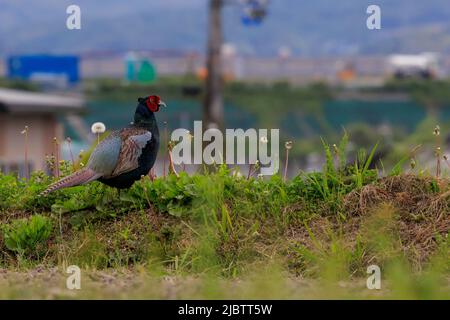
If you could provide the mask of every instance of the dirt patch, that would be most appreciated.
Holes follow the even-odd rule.
[[[450,228],[450,204],[449,183],[448,179],[436,179],[432,177],[419,177],[415,175],[402,175],[383,178],[374,184],[366,186],[360,190],[351,192],[344,200],[344,206],[352,216],[356,215],[363,216],[385,204],[391,205],[398,214],[395,222],[403,247],[407,250],[416,252],[415,256],[421,260],[436,249],[437,238],[441,236],[445,237],[448,233]]]
[[[383,178],[372,184],[367,185],[360,189],[352,191],[345,197],[343,202],[345,212],[351,216],[358,215],[365,215],[372,209],[383,203],[389,203],[400,210],[415,215],[422,215],[440,217],[449,213],[449,198],[446,194],[449,188],[449,181],[446,179],[436,179],[432,177],[419,177],[416,175],[408,174],[404,175]]]
[[[374,232],[381,234],[385,232],[390,233],[389,236],[395,238],[399,253],[404,255],[420,268],[435,251],[441,238],[445,238],[450,231],[450,196],[448,179],[436,179],[432,177],[420,177],[410,174],[383,178],[358,190],[354,190],[344,197],[342,207],[345,220],[336,213],[325,216],[318,216],[308,223],[309,231],[303,226],[294,226],[287,231],[286,235],[292,242],[301,244],[309,248],[314,248],[314,241],[319,240],[320,243],[331,243],[333,236],[341,235],[346,245],[352,250],[360,239],[367,239],[367,227],[382,211],[388,212],[390,217],[384,222],[390,226],[385,229],[382,222]],[[375,253],[367,253],[366,260],[374,260]],[[315,239],[311,239],[311,232]]]

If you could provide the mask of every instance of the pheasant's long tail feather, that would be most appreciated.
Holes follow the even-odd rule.
[[[51,192],[64,188],[75,186],[87,183],[94,180],[98,179],[101,175],[92,170],[93,169],[85,168],[83,169],[63,178],[49,186],[49,187],[39,195],[44,196]]]

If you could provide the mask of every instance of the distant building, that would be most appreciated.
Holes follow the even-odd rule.
[[[0,88],[0,170],[3,172],[17,172],[22,176],[34,170],[46,170],[45,161],[47,155],[51,155],[55,153],[53,142],[53,138],[55,137],[62,142],[64,138],[62,125],[58,122],[58,115],[64,115],[78,113],[84,110],[84,103],[82,99],[78,98],[53,95]],[[26,126],[28,127],[28,147],[27,151],[28,165],[25,162],[25,137],[21,132]]]
[[[397,54],[389,56],[388,61],[389,68],[391,75],[397,78],[436,78],[439,72],[438,59],[437,55],[432,53],[423,53],[421,54],[413,55]]]
[[[352,81],[356,79],[357,75],[354,65],[351,63],[347,63],[340,67],[337,73],[337,79],[341,82],[347,82]]]
[[[155,66],[151,63],[149,59],[140,57],[133,52],[129,52],[125,57],[125,80],[129,83],[136,81],[140,83],[146,83],[148,84],[154,82],[156,78],[156,70]]]
[[[41,82],[53,84],[60,86],[72,85],[78,83],[80,79],[79,72],[79,58],[76,56],[65,56],[43,55],[26,55],[22,56],[12,56],[7,59],[7,77],[13,79],[33,80]]]

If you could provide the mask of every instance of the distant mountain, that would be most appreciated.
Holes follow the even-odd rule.
[[[317,0],[313,1],[291,0],[271,0],[267,17],[261,26],[246,27],[241,22],[241,6],[229,4],[224,11],[226,41],[236,44],[239,52],[246,54],[263,55],[276,55],[280,46],[291,47],[294,55],[311,56],[433,51],[450,53],[450,0],[413,1],[409,0]],[[205,47],[207,19],[207,0],[115,0],[103,1],[81,0],[0,0],[0,54],[48,52],[56,53],[106,51],[167,49],[203,51]],[[68,31],[65,26],[66,9],[69,4],[78,4],[82,11],[82,30]],[[366,27],[366,7],[371,4],[380,5],[382,12],[382,30],[369,31]]]

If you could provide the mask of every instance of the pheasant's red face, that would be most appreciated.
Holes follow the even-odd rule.
[[[160,97],[156,95],[152,95],[147,98],[145,102],[146,104],[146,105],[150,111],[155,112],[159,111],[161,101]]]

